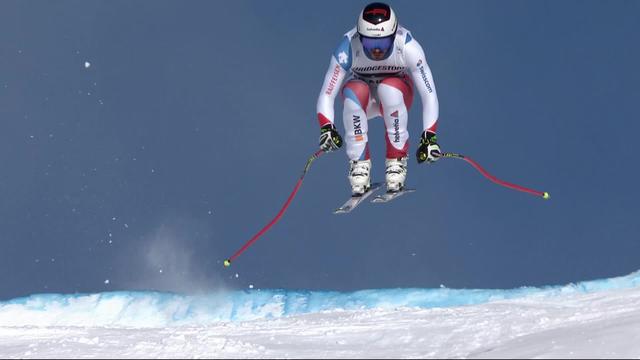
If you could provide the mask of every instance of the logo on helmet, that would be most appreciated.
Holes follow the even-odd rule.
[[[377,37],[381,37],[394,35],[397,28],[397,21],[395,13],[387,4],[375,2],[368,5],[361,11],[358,21],[358,31],[362,36]]]
[[[368,14],[375,15],[382,15],[386,17],[388,16],[388,13],[386,9],[382,9],[376,8],[377,9],[372,9],[368,11],[365,12],[365,15],[370,15]]]
[[[362,13],[362,19],[367,22],[376,25],[384,22],[390,20],[393,14],[391,9],[388,5],[380,3],[372,3],[365,7]]]

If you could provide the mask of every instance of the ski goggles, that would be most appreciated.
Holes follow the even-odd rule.
[[[360,38],[364,51],[368,58],[375,60],[380,60],[386,58],[390,53],[395,39],[395,35],[384,37],[376,38],[366,37],[361,35]]]

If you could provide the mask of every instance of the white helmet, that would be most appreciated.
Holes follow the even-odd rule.
[[[381,3],[371,3],[364,8],[359,17],[357,28],[363,48],[365,54],[369,59],[378,61],[383,60],[391,55],[398,23],[394,12],[387,4]]]
[[[387,4],[381,3],[371,3],[365,7],[358,18],[357,31],[361,36],[373,38],[390,36],[395,35],[397,29],[398,23],[395,13]]]

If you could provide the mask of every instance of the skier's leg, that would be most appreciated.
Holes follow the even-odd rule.
[[[377,92],[382,108],[386,131],[386,170],[385,170],[387,186],[387,190],[392,191],[400,190],[404,185],[406,179],[407,167],[407,156],[409,145],[409,136],[407,128],[408,122],[408,112],[413,100],[413,91],[411,82],[408,78],[394,77],[389,77],[381,82],[377,88]]]
[[[350,80],[344,86],[342,92],[344,99],[343,120],[345,128],[345,135],[346,151],[350,161],[349,176],[353,194],[363,194],[370,186],[370,174],[371,164],[368,146],[368,124],[366,110],[369,103],[370,92],[369,87],[364,81],[358,80]]]
[[[409,79],[397,77],[390,77],[383,80],[379,85],[377,90],[379,99],[381,103],[386,130],[387,158],[398,158],[407,156],[409,135],[407,130],[408,116],[408,112],[413,100],[413,90]]]
[[[353,161],[357,160],[368,159],[367,142],[368,144],[368,123],[365,109],[368,107],[370,94],[369,87],[364,81],[358,80],[350,80],[344,86],[342,92],[344,98],[343,119],[345,130],[345,139],[347,156]]]

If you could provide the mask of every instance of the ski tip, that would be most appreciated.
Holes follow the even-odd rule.
[[[335,214],[343,213],[348,211],[350,207],[344,206],[341,207],[337,208],[332,212]]]
[[[550,194],[548,192],[544,192],[543,195],[543,199],[548,200],[550,199]]]
[[[224,267],[229,267],[231,265],[231,261],[229,259],[225,259],[227,260],[224,260]]]

